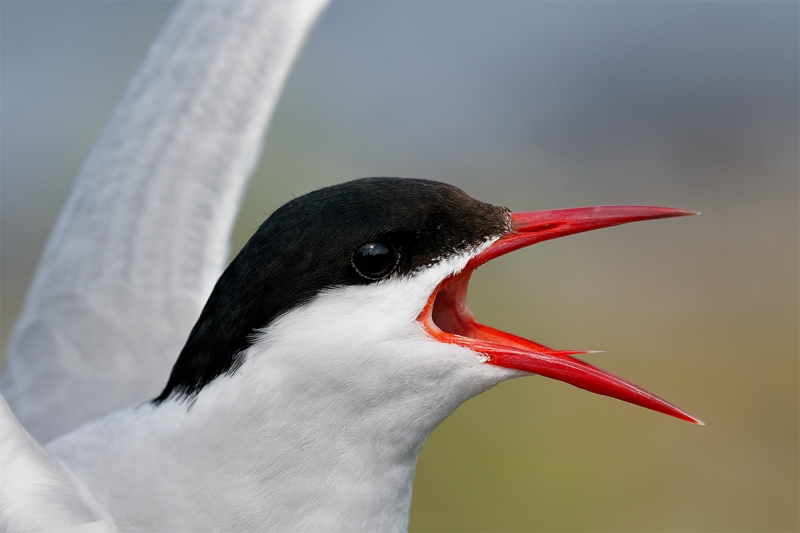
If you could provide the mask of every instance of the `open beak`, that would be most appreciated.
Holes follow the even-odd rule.
[[[621,378],[573,357],[575,355],[590,352],[555,350],[523,338],[477,323],[465,302],[469,279],[474,269],[490,260],[515,250],[543,241],[578,233],[637,221],[694,215],[694,211],[663,207],[645,206],[600,206],[535,212],[515,213],[511,214],[512,230],[470,260],[461,272],[443,281],[433,293],[418,319],[428,333],[439,341],[463,346],[486,356],[487,363],[553,378],[592,392],[612,397],[697,424],[704,425],[701,421],[668,402]]]

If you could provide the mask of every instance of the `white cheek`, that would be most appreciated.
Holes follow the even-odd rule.
[[[449,276],[461,271],[471,257],[486,248],[497,239],[491,239],[473,251],[440,262],[412,276],[393,278],[373,284],[330,288],[319,294],[310,302],[281,316],[266,328],[256,334],[255,348],[262,353],[265,348],[278,344],[317,348],[338,343],[342,349],[353,348],[367,341],[378,342],[389,339],[395,339],[416,333],[418,325],[416,320],[439,283]]]

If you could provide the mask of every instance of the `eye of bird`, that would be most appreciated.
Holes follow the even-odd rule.
[[[398,263],[399,255],[394,246],[389,241],[379,241],[365,244],[356,249],[352,257],[352,264],[357,273],[364,278],[373,281],[383,279],[392,273],[395,269]]]

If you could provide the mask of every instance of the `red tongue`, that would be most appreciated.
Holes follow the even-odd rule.
[[[466,305],[466,287],[472,270],[492,259],[523,247],[547,240],[586,231],[638,221],[692,215],[697,212],[672,208],[648,206],[602,206],[511,214],[513,230],[495,242],[468,262],[463,272],[454,279],[444,282],[433,296],[420,317],[422,324],[431,335],[443,342],[458,344],[487,356],[490,364],[528,372],[559,380],[592,392],[612,397],[703,426],[701,421],[668,402],[621,378],[570,356],[588,352],[554,350],[529,340],[477,323]]]
[[[583,350],[556,350],[530,340],[510,334],[482,324],[474,323],[473,326],[476,333],[473,338],[498,343],[503,345],[512,346],[544,354],[558,356],[566,356],[596,353],[598,352]]]

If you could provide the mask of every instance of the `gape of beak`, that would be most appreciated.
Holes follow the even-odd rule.
[[[637,221],[699,214],[693,211],[672,208],[648,206],[603,206],[511,214],[512,230],[469,261],[463,271],[441,282],[430,298],[418,319],[428,333],[441,342],[461,345],[485,356],[486,363],[532,373],[559,380],[592,392],[612,397],[700,425],[704,423],[668,402],[621,378],[571,356],[588,352],[555,350],[529,340],[478,323],[466,305],[466,294],[471,273],[485,262],[520,248],[551,239],[586,231]]]

